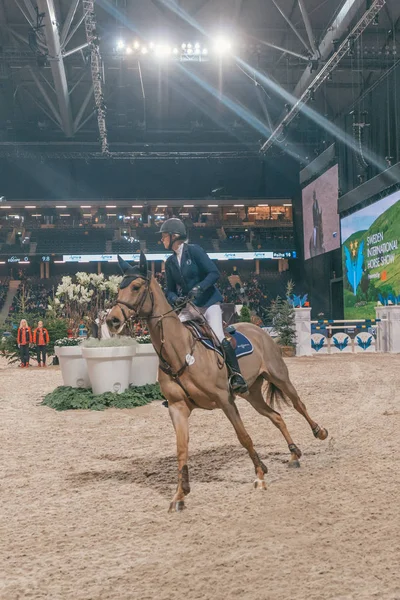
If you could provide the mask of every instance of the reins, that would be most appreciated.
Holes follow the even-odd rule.
[[[163,352],[165,343],[163,321],[166,317],[187,305],[187,298],[179,305],[160,315],[141,316],[140,313],[148,296],[150,296],[151,302],[151,314],[154,309],[154,296],[150,288],[151,279],[145,277],[146,286],[136,306],[124,301],[116,300],[114,305],[118,305],[125,319],[124,326],[131,320],[139,317],[145,320],[158,319],[156,326],[160,327],[161,346],[159,351],[155,350],[159,358],[160,363],[159,365],[161,370],[172,378],[182,389],[190,402],[195,406],[200,408],[190,395],[182,383],[180,378],[189,365],[186,360],[179,370],[174,372],[171,366],[163,356]],[[193,343],[190,350],[189,356],[193,355],[195,345],[199,338],[193,336]],[[128,308],[133,314],[129,317],[127,316],[123,306]],[[209,332],[212,332],[211,327]]]

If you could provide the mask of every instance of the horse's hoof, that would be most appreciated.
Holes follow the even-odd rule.
[[[177,512],[181,512],[186,508],[184,502],[185,501],[179,501],[177,502],[171,502],[168,512],[170,513]]]
[[[322,428],[322,426],[317,439],[324,440],[328,437],[328,430],[326,428]]]
[[[265,480],[257,478],[254,482],[254,488],[257,489],[266,490],[267,488],[265,481]]]
[[[312,429],[313,434],[315,438],[322,440],[325,440],[328,436],[328,430],[324,428],[317,425],[316,426],[316,427]]]
[[[291,468],[300,468],[300,464],[299,460],[291,460],[290,462],[289,460],[288,467]]]

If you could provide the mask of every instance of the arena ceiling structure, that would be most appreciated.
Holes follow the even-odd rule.
[[[336,136],[331,126],[380,80],[381,76],[397,65],[400,5],[397,0],[38,0],[0,0],[1,45],[0,52],[0,157],[45,155],[52,158],[171,159],[244,157],[286,153],[303,162],[329,144]]]

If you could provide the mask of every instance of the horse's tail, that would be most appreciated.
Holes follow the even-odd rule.
[[[282,408],[282,405],[292,406],[291,402],[285,395],[280,388],[273,383],[269,382],[268,390],[266,399],[266,403],[274,410]]]

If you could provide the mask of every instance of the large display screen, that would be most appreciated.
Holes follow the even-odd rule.
[[[336,249],[340,247],[338,204],[338,165],[335,165],[314,181],[303,189],[302,197],[303,209],[304,251],[304,256],[306,260],[313,257]]]
[[[346,319],[375,319],[375,307],[379,301],[383,304],[394,304],[400,302],[400,196],[399,191],[341,220],[341,227],[343,262],[344,288],[344,307]]]

